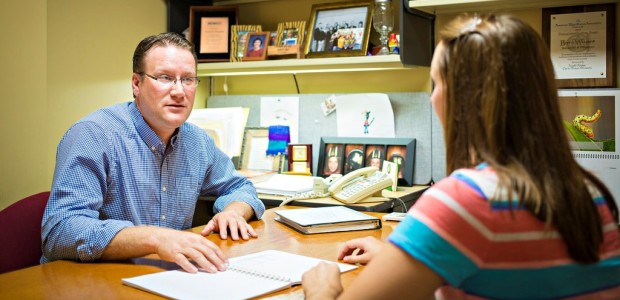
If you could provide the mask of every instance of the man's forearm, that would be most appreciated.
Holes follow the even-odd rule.
[[[128,227],[118,232],[118,233],[110,242],[102,254],[101,259],[108,260],[117,260],[133,258],[155,253],[158,238],[161,236],[161,231],[167,229],[149,226],[137,226],[133,227]]]

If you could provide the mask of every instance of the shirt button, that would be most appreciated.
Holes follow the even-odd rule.
[[[166,187],[164,187],[166,186],[162,187],[162,191],[165,192],[166,192]]]
[[[156,150],[155,146],[152,146],[151,148],[152,152],[155,152]]]
[[[163,215],[161,216],[161,220],[165,221],[166,217],[167,216]]]

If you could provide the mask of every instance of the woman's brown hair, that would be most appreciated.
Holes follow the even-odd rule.
[[[578,165],[573,158],[562,123],[553,70],[548,50],[541,38],[529,25],[514,17],[505,15],[491,16],[463,16],[451,22],[440,34],[440,46],[444,48],[437,62],[440,76],[446,87],[446,101],[443,113],[448,174],[458,168],[473,167],[484,161],[497,172],[499,180],[499,190],[514,191],[519,200],[519,205],[529,210],[539,219],[558,230],[566,243],[570,256],[576,261],[582,263],[593,263],[599,260],[599,250],[604,237],[599,213],[588,189],[588,183],[592,184],[601,192],[618,223],[618,210],[611,194],[601,181]],[[499,194],[491,200],[499,200]]]

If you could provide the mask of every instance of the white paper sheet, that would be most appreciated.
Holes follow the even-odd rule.
[[[236,156],[240,155],[243,133],[246,124],[247,118],[242,107],[230,107],[228,108],[217,108],[193,109],[187,121],[196,125],[203,129],[214,139],[217,146],[230,157]]]
[[[337,115],[337,136],[346,137],[395,137],[394,115],[390,101],[386,94],[374,93],[366,94],[353,94],[338,96],[333,100],[338,108],[336,111]]]
[[[299,121],[299,97],[261,97],[261,103],[260,122],[261,126],[266,127],[274,125],[288,125],[289,127],[291,139],[291,143],[298,143]]]

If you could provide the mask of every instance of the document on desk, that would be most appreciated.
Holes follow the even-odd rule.
[[[268,179],[264,181],[256,183],[254,185],[258,193],[264,194],[286,196],[292,196],[298,193],[302,193],[310,191],[313,189],[314,178],[310,176],[290,175],[282,174],[275,174]]]
[[[123,284],[162,296],[177,299],[249,299],[287,288],[301,283],[301,276],[308,270],[324,260],[275,250],[264,251],[229,259],[230,263],[229,269],[223,272],[212,273],[200,272],[193,274],[179,270],[167,271],[122,279]],[[358,268],[354,265],[337,263],[341,272],[346,272]]]

